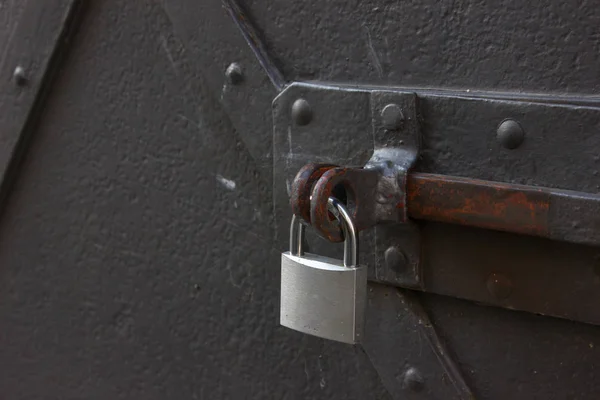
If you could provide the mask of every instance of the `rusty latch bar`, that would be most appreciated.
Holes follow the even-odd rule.
[[[405,209],[410,218],[449,223],[535,236],[581,244],[600,245],[600,195],[533,186],[519,185],[426,173],[411,173],[407,174],[406,196],[402,196],[402,191],[388,184],[383,186],[378,184],[385,175],[381,169],[344,168],[331,166],[309,165],[306,169],[327,170],[318,180],[309,183],[314,186],[310,210],[304,209],[298,204],[293,204],[294,210],[300,210],[305,217],[310,211],[311,217],[308,221],[326,238],[333,241],[340,241],[337,227],[320,204],[341,185],[348,192],[349,206],[358,222],[358,229],[363,230],[385,221],[402,222],[400,215],[389,215],[389,197],[398,201],[390,207],[400,212]],[[300,185],[296,180],[293,185]]]
[[[431,174],[414,173],[409,175],[407,188],[409,215],[413,218],[444,222],[549,238],[574,243],[593,245],[600,245],[600,195],[550,188],[511,184]]]

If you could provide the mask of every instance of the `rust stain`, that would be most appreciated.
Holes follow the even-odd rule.
[[[421,173],[409,175],[407,186],[408,212],[412,218],[431,220],[505,231],[543,236],[549,232],[548,219],[548,214],[550,203],[550,195],[546,190],[539,188],[478,180],[474,179]]]

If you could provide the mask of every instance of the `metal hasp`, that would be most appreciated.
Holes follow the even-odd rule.
[[[506,158],[537,142],[536,129],[531,128],[538,115],[555,111],[567,121],[577,116],[587,120],[598,117],[590,111],[550,104],[471,98],[467,100],[452,95],[424,92],[388,91],[366,88],[333,87],[294,83],[274,100],[274,160],[275,214],[291,204],[293,213],[305,220],[327,241],[341,241],[342,235],[326,209],[327,196],[334,195],[346,203],[361,234],[363,248],[360,261],[369,266],[369,280],[471,300],[496,306],[600,324],[600,314],[594,305],[600,300],[600,293],[596,288],[600,251],[594,247],[600,244],[600,195],[583,191],[558,189],[559,184],[549,181],[550,175],[540,173],[518,177],[521,184],[467,177],[468,169],[454,168],[465,176],[444,173],[443,163],[430,158],[441,146],[432,144],[431,136],[444,137],[435,121],[452,118],[459,103],[462,114],[472,112],[472,120],[485,122],[497,114],[497,121],[486,139]],[[302,98],[313,110],[309,124],[302,125],[293,122],[293,103]],[[516,115],[517,106],[527,110],[527,134],[522,123],[505,116]],[[278,197],[280,183],[284,183],[288,196]],[[500,170],[500,162],[489,159],[490,169]],[[590,185],[575,182],[567,188],[586,188]],[[453,127],[449,134],[475,127]],[[346,143],[347,132],[352,132],[353,141]],[[501,176],[483,172],[474,176]]]
[[[542,237],[571,242],[599,245],[600,232],[597,228],[600,224],[600,196],[569,191],[510,184],[423,173],[408,173],[407,169],[396,168],[391,157],[382,163],[371,161],[363,168],[342,168],[329,165],[309,164],[301,170],[292,186],[292,208],[299,211],[299,215],[306,215],[310,207],[310,223],[322,236],[331,241],[339,241],[340,233],[335,230],[326,208],[327,197],[343,189],[347,195],[346,199],[357,222],[357,230],[365,230],[386,222],[391,222],[415,225],[410,218],[448,223]],[[406,263],[406,255],[396,247],[390,246],[383,255],[378,252],[377,257],[384,257],[388,275],[376,275],[376,280],[407,287],[415,287],[427,290],[421,279],[420,264],[414,266],[416,282],[422,286],[408,284],[395,278],[394,266]],[[492,273],[485,283],[489,292],[498,302],[505,302],[512,293],[512,281],[502,274]],[[469,297],[467,284],[460,292],[461,297]],[[317,180],[306,180],[306,176],[313,177],[326,170]],[[310,198],[310,202],[295,201],[303,196]]]
[[[509,232],[589,245],[600,245],[600,195],[548,188],[492,182],[467,178],[423,173],[391,175],[386,168],[375,167],[370,163],[363,169],[332,167],[315,182],[309,181],[314,188],[311,194],[310,221],[323,236],[334,242],[340,241],[341,236],[323,209],[327,197],[337,185],[342,185],[353,194],[353,199],[360,199],[360,202],[350,201],[353,206],[358,230],[366,229],[384,221],[407,222],[406,214],[413,218]],[[301,172],[298,180],[294,181],[292,194],[305,190]],[[309,164],[305,168],[319,171],[325,166]],[[406,183],[403,188],[391,182]],[[300,209],[300,204],[292,204],[293,209]],[[300,210],[299,215],[306,214],[307,210]]]
[[[374,148],[372,156],[363,168],[340,167],[325,163],[309,164],[300,169],[291,185],[290,196],[293,213],[312,225],[320,235],[332,242],[344,241],[343,232],[335,219],[331,219],[328,204],[329,197],[334,196],[345,201],[358,232],[378,226],[365,241],[380,250],[375,250],[376,259],[368,259],[368,264],[375,265],[375,271],[371,279],[386,282],[391,281],[406,287],[421,287],[421,277],[419,269],[420,246],[418,228],[407,216],[405,187],[408,172],[416,160],[420,143],[419,129],[416,110],[416,97],[414,93],[373,90],[362,94],[370,109],[369,127]],[[393,241],[399,235],[410,237],[392,266],[392,257],[384,255],[385,250],[393,247]],[[296,120],[295,115],[299,99],[295,100],[291,106],[292,119]],[[308,104],[308,100],[300,99],[304,103]]]
[[[406,208],[406,185],[407,173],[416,160],[420,141],[417,120],[414,93],[401,93],[371,92],[370,98],[373,112],[374,151],[372,157],[363,168],[339,167],[329,164],[309,164],[302,168],[292,183],[291,198],[291,206],[294,213],[313,225],[324,237],[333,242],[342,242],[344,237],[339,224],[329,217],[328,198],[333,195],[344,199],[351,212],[357,230],[363,230],[384,222],[397,223],[409,223]],[[402,117],[404,127],[401,138],[392,142],[390,138],[390,123],[377,111],[391,108],[398,110]],[[305,207],[310,203],[310,213]]]

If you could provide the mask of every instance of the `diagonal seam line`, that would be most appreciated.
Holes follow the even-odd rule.
[[[284,76],[277,67],[269,55],[266,47],[260,39],[257,31],[250,22],[248,16],[234,0],[223,0],[223,5],[232,19],[240,30],[245,40],[248,44],[259,62],[271,81],[278,91],[282,90],[286,83]]]

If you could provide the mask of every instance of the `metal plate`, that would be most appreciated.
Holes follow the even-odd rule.
[[[489,307],[426,293],[417,296],[430,316],[425,325],[404,314],[405,303],[391,295],[372,302],[374,348],[353,347],[304,335],[278,326],[280,251],[286,247],[272,242],[272,129],[270,103],[277,92],[257,61],[244,85],[230,86],[224,73],[234,58],[244,66],[254,55],[220,1],[168,1],[162,2],[92,1],[64,62],[21,166],[0,225],[0,362],[0,393],[7,398],[147,398],[356,399],[452,398],[457,392],[428,346],[429,323],[434,326],[445,353],[454,358],[477,399],[598,398],[598,327]],[[598,9],[592,3],[555,1],[543,5],[518,2],[402,2],[244,2],[257,31],[289,78],[379,83],[465,85],[504,90],[513,87],[597,92],[594,42]],[[438,121],[441,134],[427,140],[429,152],[440,140],[436,168],[468,168],[480,155],[458,149],[470,141],[459,120],[475,118],[464,110],[450,107]],[[405,367],[418,366],[425,385],[420,392],[403,392]],[[554,122],[560,131],[545,130],[557,146],[584,128],[563,126],[560,113]],[[362,153],[364,134],[345,130],[336,145]],[[369,48],[378,52],[385,75],[379,76]],[[446,24],[431,25],[430,14],[442,11]],[[587,168],[586,159],[567,154],[575,168]],[[445,124],[456,127],[448,144],[443,133]],[[5,1],[1,12],[26,3]],[[551,251],[536,241],[531,251]],[[380,52],[388,40],[391,59]],[[483,36],[475,21],[490,27]],[[369,27],[370,41],[361,26],[362,21]],[[524,69],[509,60],[530,63]],[[499,50],[485,46],[510,43]],[[476,56],[470,66],[465,51]],[[458,38],[449,49],[447,36]],[[509,22],[521,29],[516,35]]]
[[[368,162],[375,148],[384,149],[390,140],[409,156],[417,152],[420,142],[420,133],[414,93],[399,91],[383,91],[371,88],[332,89],[331,87],[296,83],[287,87],[273,102],[274,135],[273,139],[274,169],[274,216],[277,241],[285,246],[289,232],[281,221],[290,221],[290,188],[297,171],[310,159],[314,162],[361,166]],[[360,237],[362,252],[361,264],[370,265],[369,276],[371,280],[391,283],[408,287],[422,287],[421,272],[419,268],[420,246],[418,227],[412,224],[387,223],[373,230],[361,232]],[[381,113],[385,106],[391,103],[401,106],[406,116],[402,130],[388,130],[383,127]],[[297,124],[292,115],[293,104],[299,99],[305,99],[312,110],[310,124]],[[317,249],[316,253],[339,258],[339,250],[324,240],[311,240],[309,231],[309,242]],[[399,263],[390,268],[384,256],[385,250],[397,245],[402,247]],[[356,142],[350,139],[349,132],[363,139],[362,147],[356,147]],[[412,158],[399,168],[408,169],[412,164]]]
[[[424,228],[420,245],[410,240],[416,236],[400,231],[393,233],[383,226],[361,235],[364,263],[375,266],[370,275],[370,279],[406,287],[417,287],[430,292],[454,296],[493,305],[592,323],[600,325],[600,312],[595,306],[600,300],[596,262],[599,252],[597,248],[486,230],[423,222],[418,224]],[[422,131],[422,152],[415,167],[416,171],[462,176],[501,182],[546,186],[594,193],[598,185],[597,174],[600,157],[594,153],[600,136],[594,131],[600,124],[600,109],[592,105],[548,103],[538,99],[506,94],[498,98],[482,98],[479,94],[467,97],[415,89]],[[369,100],[361,94],[370,88],[320,86],[309,84],[294,84],[277,98],[274,104],[274,193],[276,221],[288,221],[282,215],[289,214],[286,187],[300,166],[310,162],[321,161],[350,166],[366,162],[373,150],[373,141],[363,120],[370,118],[364,105]],[[385,250],[394,246],[401,254],[414,254],[414,245],[421,246],[421,264],[422,284],[413,285],[393,277],[395,273],[385,263]],[[496,139],[497,126],[507,118],[516,119],[526,132],[524,142],[517,149],[507,149]],[[297,96],[309,98],[315,105],[315,115],[310,124],[299,127],[294,125],[286,109]],[[590,227],[588,222],[570,223],[556,208],[551,211],[561,226],[553,227],[560,237],[586,239],[581,233]],[[314,240],[313,252],[331,254],[326,244]],[[287,225],[278,223],[277,231],[286,232]],[[390,143],[398,139],[392,134],[389,138]],[[571,203],[562,203],[567,209]]]

